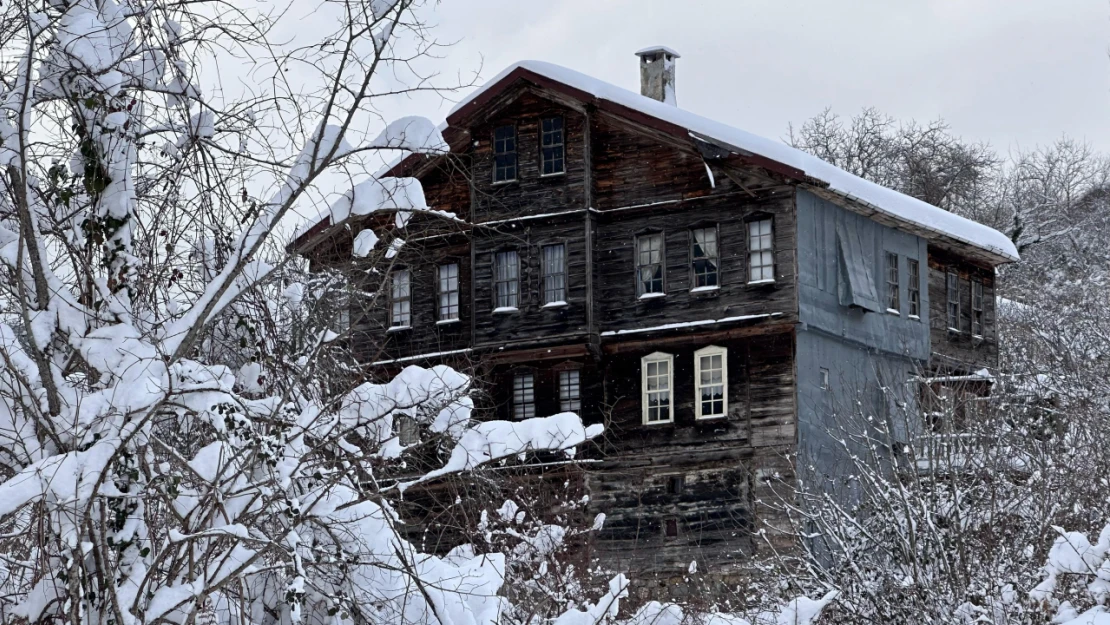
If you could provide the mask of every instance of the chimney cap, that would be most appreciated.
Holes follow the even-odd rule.
[[[681,55],[673,49],[665,46],[649,46],[636,52],[635,55],[640,57],[655,56],[661,53],[668,55],[674,58],[680,58]]]

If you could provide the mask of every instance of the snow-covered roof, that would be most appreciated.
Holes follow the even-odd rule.
[[[639,50],[634,54],[637,56],[644,56],[653,54],[659,52],[663,52],[675,58],[680,58],[681,56],[678,52],[673,49],[666,46],[650,46]]]
[[[1017,249],[1008,237],[994,229],[854,175],[809,154],[778,141],[765,138],[695,114],[641,95],[570,69],[547,62],[526,60],[513,64],[457,104],[448,115],[448,119],[463,112],[487,91],[518,70],[524,70],[583,92],[599,100],[607,101],[687,130],[691,136],[724,146],[741,153],[752,154],[792,168],[838,195],[896,220],[982,250],[997,258],[1012,261],[1020,260]]]

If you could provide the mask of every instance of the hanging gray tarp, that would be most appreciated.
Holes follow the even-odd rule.
[[[858,232],[841,224],[837,224],[837,238],[839,262],[839,297],[841,305],[858,307],[868,311],[877,312],[881,310],[874,280],[868,267]]]

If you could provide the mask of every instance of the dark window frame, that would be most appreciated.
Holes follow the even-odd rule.
[[[984,335],[984,285],[982,280],[978,278],[972,278],[970,282],[971,284],[971,316],[970,327],[973,338],[981,340]]]
[[[412,309],[412,290],[413,282],[411,269],[407,267],[395,267],[389,274],[389,330],[401,330],[411,328],[413,320]],[[407,293],[398,296],[398,280],[399,275],[404,275],[407,283]],[[397,310],[400,304],[401,310]],[[404,322],[400,322],[403,318]]]
[[[886,311],[901,315],[900,279],[899,254],[887,251],[885,257]]]
[[[504,184],[517,181],[519,174],[518,145],[518,138],[516,126],[512,124],[495,127],[492,134],[493,158],[493,184]],[[499,133],[505,130],[510,130],[512,135],[499,137]],[[507,162],[511,158],[511,163]]]
[[[666,243],[664,231],[651,231],[636,235],[633,249],[635,265],[635,293],[637,298],[654,297],[660,297],[666,294]],[[656,237],[660,240],[658,250],[659,258],[658,262],[642,263],[641,242]],[[654,285],[651,290],[644,290],[644,282],[642,278],[642,269],[658,266],[659,276],[653,277],[648,281],[653,284],[659,282],[659,290],[654,290]],[[649,249],[647,252],[650,256],[653,250]]]
[[[556,371],[556,381],[558,389],[558,399],[561,412],[573,412],[580,413],[581,409],[581,370],[576,368],[569,368]],[[566,376],[566,381],[564,384],[564,376]]]
[[[908,275],[907,288],[908,314],[910,318],[919,319],[921,310],[920,267],[919,260],[910,258],[912,259],[907,259],[907,271]]]
[[[688,232],[690,244],[690,256],[691,290],[697,289],[710,290],[719,289],[721,276],[720,259],[720,236],[718,224],[691,227]],[[707,254],[697,239],[696,232],[711,232],[713,237],[713,255]],[[699,272],[698,261],[703,261],[712,267],[712,271]],[[711,285],[710,280],[706,279],[706,284],[702,284],[702,276],[712,276]],[[703,254],[698,254],[699,248]]]
[[[540,173],[542,177],[560,176],[566,173],[566,152],[565,148],[566,136],[566,127],[565,120],[561,115],[541,118],[539,128]],[[548,124],[558,121],[558,128],[547,129]],[[552,171],[547,171],[549,162],[552,162]],[[554,169],[556,162],[559,169]]]
[[[960,321],[961,309],[959,291],[959,274],[953,269],[948,269],[945,276],[946,300],[946,324],[948,332],[954,334],[960,334]]]
[[[746,261],[747,284],[771,284],[776,282],[775,244],[774,240],[776,227],[774,215],[766,213],[759,213],[745,218]],[[753,224],[766,222],[770,222],[770,231],[767,235],[759,234],[761,246],[763,236],[769,236],[769,247],[765,248],[754,249],[752,244],[753,238],[751,230]],[[753,279],[753,270],[757,267],[753,264],[756,252],[760,252],[759,279]],[[764,254],[769,254],[770,264],[764,263]],[[768,266],[770,270],[770,278],[763,277]]]
[[[512,373],[511,382],[511,400],[510,407],[512,419],[519,421],[536,416],[535,383],[536,377],[534,370],[517,370]]]
[[[461,317],[461,264],[457,261],[448,261],[436,265],[435,271],[436,289],[436,304],[437,322],[445,323],[459,321]],[[444,290],[444,278],[442,274],[443,270],[453,266],[455,271],[454,280],[454,290]],[[450,296],[453,292],[455,296],[455,304],[450,304]],[[446,305],[443,297],[447,296]]]
[[[542,305],[548,305],[567,302],[568,281],[567,268],[567,246],[564,241],[542,245],[540,250]],[[548,260],[548,251],[558,248],[562,250],[559,258],[560,264],[557,271],[549,271]],[[553,297],[556,293],[561,293],[561,297]]]
[[[515,249],[504,249],[493,252],[492,272],[493,282],[492,287],[493,307],[495,311],[499,309],[519,309],[521,301],[521,260],[519,251]],[[502,262],[510,256],[515,259],[515,275],[502,277],[502,267],[508,267]],[[509,285],[507,291],[503,294],[500,289],[502,284]],[[502,294],[506,299],[502,302]]]

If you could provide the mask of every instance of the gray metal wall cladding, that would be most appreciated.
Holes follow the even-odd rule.
[[[930,352],[927,276],[928,271],[927,242],[922,238],[882,225],[845,209],[801,189],[797,194],[799,331],[797,341],[797,392],[799,449],[801,456],[798,466],[803,478],[835,480],[852,472],[847,453],[870,454],[851,440],[878,419],[891,424],[894,438],[908,443],[916,428],[916,391],[911,381],[927,363]],[[863,297],[878,295],[879,313],[844,305],[844,290],[863,279],[871,282]],[[887,311],[887,253],[898,254],[899,315]],[[909,317],[909,260],[919,262],[920,320]],[[849,250],[843,250],[845,233],[858,238]],[[848,440],[849,450],[839,441]],[[827,371],[828,385],[822,383]]]

